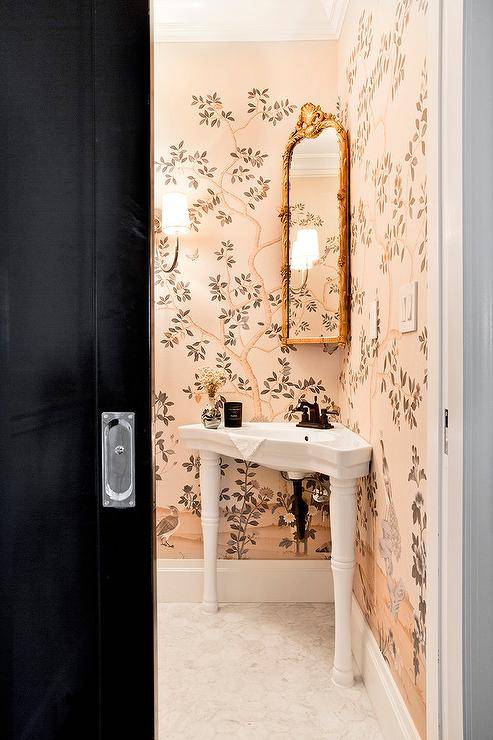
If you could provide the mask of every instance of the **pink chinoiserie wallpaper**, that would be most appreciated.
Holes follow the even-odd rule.
[[[179,268],[169,275],[159,269],[169,261],[167,243],[158,244],[155,278],[155,427],[159,558],[202,558],[198,457],[178,442],[177,425],[199,421],[206,398],[197,381],[197,372],[204,366],[220,367],[228,377],[222,394],[226,400],[242,400],[244,419],[290,420],[300,397],[318,395],[321,405],[335,406],[338,394],[339,350],[330,356],[321,346],[280,347],[281,310],[280,243],[281,164],[284,148],[304,102],[314,100],[328,110],[335,110],[337,95],[336,42],[157,44],[155,60],[155,206],[160,209],[163,192],[177,190],[187,194],[194,229],[182,239]],[[289,498],[285,482],[277,473],[239,461],[224,461],[219,550],[221,558],[295,558],[294,519],[288,510]],[[331,546],[326,506],[311,506],[307,558],[328,558]]]
[[[426,151],[428,114],[427,45],[427,0],[352,0],[338,45],[339,113],[351,140],[351,342],[342,357],[341,390],[338,396],[343,421],[374,445],[371,476],[361,481],[358,502],[356,596],[422,737],[426,735],[425,687],[426,611],[426,519],[427,271],[427,174]],[[418,281],[418,331],[401,335],[399,330],[398,299],[400,285]],[[369,302],[378,299],[378,340],[369,340]]]
[[[341,420],[374,445],[372,473],[360,483],[358,498],[357,563],[354,592],[422,737],[426,736],[425,677],[426,615],[426,458],[427,327],[426,323],[427,187],[426,143],[428,86],[426,62],[427,0],[352,0],[339,41],[242,44],[157,44],[155,62],[155,153],[156,209],[165,191],[179,190],[188,196],[194,230],[182,239],[179,268],[168,276],[160,269],[169,259],[167,242],[161,239],[156,254],[155,353],[155,428],[159,558],[202,557],[197,456],[178,443],[177,425],[198,421],[205,399],[196,375],[204,365],[222,368],[228,377],[223,398],[243,401],[245,419],[289,420],[300,396],[317,394],[321,402],[341,409]],[[351,153],[351,340],[347,348],[329,354],[317,345],[286,349],[280,347],[280,185],[282,152],[302,104],[310,100],[337,113],[349,132]],[[238,460],[224,463],[219,555],[224,558],[296,558],[293,525],[285,482],[278,474]],[[330,531],[325,508],[310,508],[308,558],[330,557]],[[397,309],[399,286],[418,281],[418,331],[400,334]],[[378,340],[369,340],[369,302],[378,299]]]

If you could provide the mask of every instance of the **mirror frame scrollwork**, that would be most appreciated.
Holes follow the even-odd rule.
[[[280,214],[282,226],[282,265],[281,269],[282,287],[282,345],[290,345],[311,343],[344,345],[348,339],[349,327],[349,300],[348,281],[349,277],[348,204],[349,145],[347,132],[335,116],[324,112],[319,106],[309,102],[302,106],[296,127],[290,136],[283,157],[282,188],[282,204]],[[294,147],[302,140],[308,138],[315,138],[326,128],[333,128],[337,132],[340,155],[340,175],[338,196],[339,206],[339,253],[338,262],[339,284],[339,336],[329,337],[317,337],[295,338],[289,336],[289,290],[290,268],[289,262],[290,254],[289,223],[289,172]]]

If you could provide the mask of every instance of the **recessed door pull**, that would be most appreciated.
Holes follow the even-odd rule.
[[[135,414],[131,412],[103,412],[101,416],[102,462],[102,502],[104,507],[113,508],[131,508],[135,506],[135,471],[134,430]]]

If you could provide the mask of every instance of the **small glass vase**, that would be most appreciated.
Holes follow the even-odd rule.
[[[215,397],[209,395],[208,401],[201,415],[202,422],[205,428],[210,429],[217,429],[221,422],[221,411],[217,406],[217,402]]]

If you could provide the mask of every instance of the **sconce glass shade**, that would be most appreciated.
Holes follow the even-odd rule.
[[[320,259],[320,254],[318,236],[318,231],[314,228],[308,228],[304,229],[299,229],[297,235],[296,241],[301,245],[302,252],[307,259],[312,263],[311,266]]]
[[[180,193],[174,192],[163,195],[162,210],[162,229],[165,234],[170,235],[180,235],[186,233],[190,230],[190,220],[186,196]]]
[[[310,268],[311,264],[303,253],[302,250],[302,246],[296,240],[292,246],[290,262],[290,266],[292,270],[305,270]]]
[[[298,229],[297,238],[292,247],[290,264],[292,269],[299,270],[309,269],[320,259],[320,254],[318,238],[318,234],[316,229]]]

